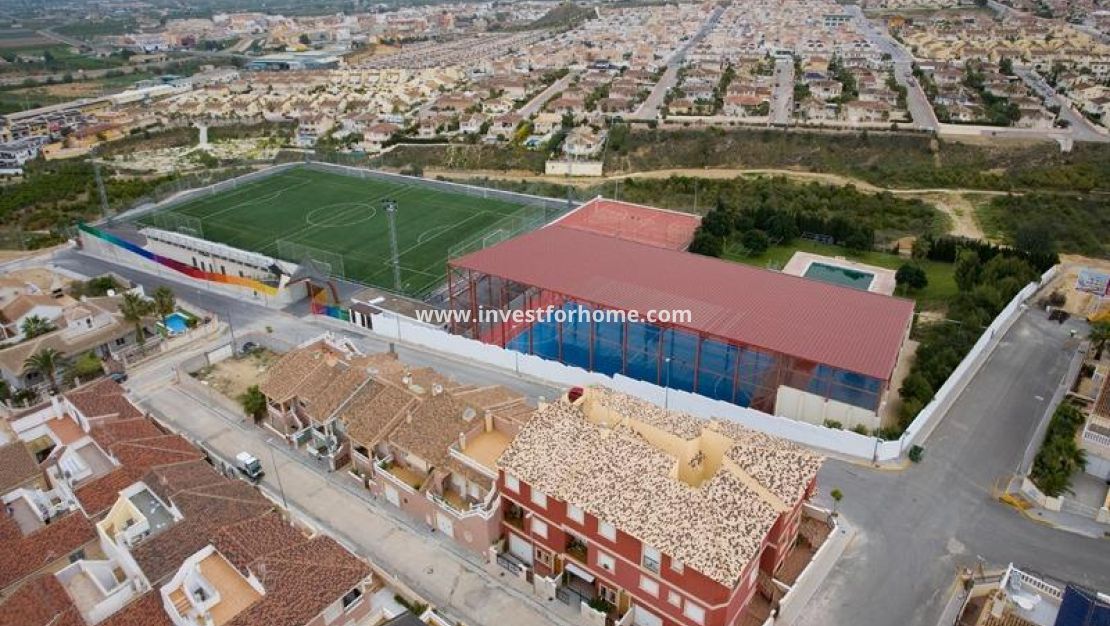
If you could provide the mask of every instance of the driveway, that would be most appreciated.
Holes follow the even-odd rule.
[[[837,487],[845,494],[839,509],[860,532],[796,624],[803,626],[849,625],[854,626],[934,626],[952,590],[958,568],[975,567],[979,555],[991,566],[1012,562],[1056,578],[1084,584],[1100,590],[1110,590],[1110,541],[1081,537],[1033,523],[991,495],[996,481],[1004,481],[1017,467],[1048,400],[1064,376],[1078,343],[1068,337],[1068,330],[1081,327],[1081,321],[1062,325],[1047,321],[1042,311],[1028,310],[1017,320],[927,441],[924,461],[902,472],[880,472],[836,460],[828,462],[818,477],[821,497],[828,506],[828,491]]]

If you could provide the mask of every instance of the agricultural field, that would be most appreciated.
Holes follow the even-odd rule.
[[[231,190],[202,198],[141,218],[144,224],[176,230],[232,246],[302,263],[305,254],[332,265],[331,272],[344,278],[386,288],[394,288],[388,220],[382,203],[386,200],[396,201],[396,224],[399,264],[401,268],[401,292],[418,296],[443,282],[448,252],[454,245],[494,229],[500,221],[512,215],[535,212],[543,209],[483,196],[480,189],[473,195],[443,191],[420,184],[360,178],[305,168],[298,168],[246,183]]]

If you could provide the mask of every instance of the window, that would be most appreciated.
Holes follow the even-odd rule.
[[[642,547],[642,559],[641,564],[647,570],[657,574],[660,572],[661,560],[661,556],[659,550],[645,544]]]
[[[125,345],[126,341],[126,337],[120,337],[115,340],[115,345],[117,346],[121,346]]]
[[[531,492],[531,501],[538,506],[542,508],[547,508],[547,498],[545,494],[541,491],[537,489],[533,488]]]
[[[342,598],[342,605],[344,610],[349,610],[362,596],[362,590],[358,588],[354,588]]]
[[[546,523],[536,517],[532,517],[531,522],[531,529],[533,534],[546,539],[548,535],[548,527]]]
[[[616,530],[613,525],[599,520],[598,532],[602,537],[610,541],[616,541]]]
[[[504,483],[506,488],[514,492],[519,493],[520,489],[520,484],[518,479],[514,476],[505,473],[504,478]]]
[[[618,597],[617,590],[599,582],[598,588],[600,597],[611,604],[616,605],[618,604],[617,599]]]
[[[674,572],[681,573],[684,571],[684,565],[682,561],[678,559],[672,557],[670,560],[670,567]]]
[[[657,581],[645,575],[641,575],[639,585],[640,589],[648,593],[653,596],[658,596],[659,592],[659,585]]]
[[[698,605],[692,602],[687,602],[683,612],[684,616],[698,624],[704,624],[705,618],[705,609]]]
[[[584,524],[584,511],[575,505],[567,504],[567,517],[573,521],[577,522],[579,524]]]
[[[602,568],[610,572],[615,571],[615,559],[611,556],[603,552],[597,552],[597,565]]]
[[[548,567],[553,567],[553,553],[550,551],[536,545],[535,550],[535,560],[540,563]]]
[[[676,607],[681,607],[682,603],[682,598],[679,594],[672,590],[668,592],[668,603]]]

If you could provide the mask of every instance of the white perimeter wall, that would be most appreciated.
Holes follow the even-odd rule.
[[[773,415],[684,391],[665,388],[618,374],[613,377],[472,340],[414,322],[388,312],[372,316],[374,332],[397,340],[425,346],[440,352],[502,368],[563,386],[603,385],[672,409],[684,411],[703,418],[728,419],[750,428],[809,446],[866,461],[896,461],[912,446],[924,440],[989,354],[1000,338],[1020,314],[1025,300],[1056,273],[1054,267],[1042,276],[1040,283],[1031,283],[1018,293],[986,330],[929,404],[918,415],[898,441],[889,441]]]

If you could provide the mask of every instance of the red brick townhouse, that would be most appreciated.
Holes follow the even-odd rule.
[[[748,612],[749,604],[761,599],[764,617],[769,603],[776,601],[774,577],[797,540],[806,502],[813,495],[822,458],[789,442],[724,422],[703,420],[602,388],[573,389],[563,400],[541,406],[499,460],[498,488],[504,503],[502,552],[495,557],[503,567],[530,581],[537,593],[578,606],[589,623],[648,626],[729,626],[756,621]]]

